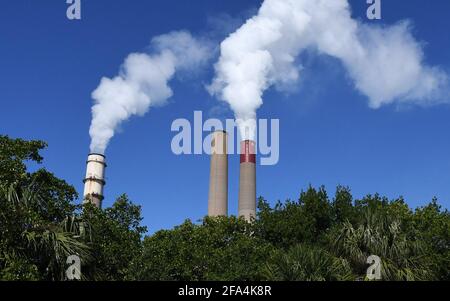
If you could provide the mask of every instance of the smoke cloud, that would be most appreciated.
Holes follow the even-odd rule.
[[[92,110],[92,122],[90,127],[91,145],[91,152],[103,154],[110,140],[114,135],[117,128],[122,122],[134,115],[142,116],[147,113],[150,107],[163,105],[174,94],[168,83],[174,76],[177,71],[195,70],[208,61],[211,55],[210,47],[207,42],[192,37],[190,33],[183,31],[178,31],[153,38],[151,42],[151,54],[141,53],[132,53],[127,57],[120,70],[119,75],[113,78],[102,78],[100,84],[92,94],[94,102]]]
[[[392,26],[373,26],[365,25],[351,18],[350,6],[347,0],[265,0],[259,10],[257,15],[253,17],[221,43],[221,56],[215,66],[216,75],[208,90],[230,104],[241,126],[241,135],[246,139],[254,139],[256,111],[263,103],[262,97],[265,90],[274,85],[280,89],[294,84],[299,80],[301,67],[297,57],[307,48],[315,48],[319,54],[328,55],[339,59],[347,70],[357,90],[368,97],[370,107],[375,108],[396,102],[407,102],[425,105],[440,102],[443,91],[447,91],[448,75],[438,68],[427,66],[424,62],[424,56],[421,44],[412,37],[410,23],[404,21]]]

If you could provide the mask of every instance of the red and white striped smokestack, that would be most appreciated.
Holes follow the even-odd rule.
[[[239,195],[239,204],[238,215],[244,217],[246,221],[251,221],[251,217],[256,217],[256,155],[255,142],[251,140],[246,140],[241,142],[240,163]]]
[[[214,217],[221,216],[227,216],[228,212],[228,149],[227,145],[228,143],[227,139],[228,135],[225,131],[217,131],[212,134],[211,149],[210,183],[209,189],[208,208],[208,216]]]

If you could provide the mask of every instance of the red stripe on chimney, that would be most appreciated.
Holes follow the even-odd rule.
[[[256,164],[256,159],[255,142],[250,140],[246,140],[241,142],[240,163],[251,163]]]

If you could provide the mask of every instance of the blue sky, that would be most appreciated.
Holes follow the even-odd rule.
[[[82,21],[68,21],[65,14],[65,0],[38,1],[34,0],[1,1],[0,8],[0,134],[29,139],[41,139],[49,142],[49,148],[44,152],[46,168],[75,186],[81,195],[90,139],[88,132],[91,118],[91,94],[103,76],[114,77],[124,59],[131,52],[145,51],[152,37],[175,30],[187,29],[195,35],[208,36],[218,43],[260,7],[261,1],[249,0],[229,0],[225,1],[195,0],[191,1],[171,0],[159,1],[83,0]],[[376,110],[369,108],[367,97],[356,91],[345,70],[337,60],[323,56],[308,56],[302,61],[305,69],[297,92],[287,95],[271,89],[264,95],[264,104],[258,112],[259,118],[280,118],[280,162],[274,166],[258,166],[257,193],[273,203],[278,200],[297,199],[300,191],[310,185],[324,185],[332,196],[338,184],[350,186],[355,197],[377,192],[392,198],[403,196],[412,207],[424,205],[436,196],[447,209],[450,203],[450,105],[441,105],[429,107],[388,105]],[[121,127],[121,132],[113,138],[107,150],[108,165],[105,207],[111,205],[115,197],[126,192],[134,202],[142,205],[145,223],[151,232],[179,224],[188,218],[196,221],[207,213],[209,159],[207,155],[175,156],[169,146],[174,135],[169,128],[175,118],[192,119],[194,110],[203,110],[208,117],[219,102],[203,88],[213,77],[212,64],[195,77],[174,80],[171,85],[175,93],[166,106],[152,109],[143,117],[133,117]],[[380,21],[365,20],[366,5],[364,0],[353,0],[351,4],[354,17],[366,23],[393,24],[404,19],[412,21],[414,38],[423,43],[427,64],[438,66],[450,72],[450,42],[448,38],[450,2],[443,0],[427,1],[422,0],[382,1],[384,18]],[[234,155],[230,158],[229,181],[229,212],[236,215],[239,159]],[[232,111],[221,112],[221,117],[233,117]]]

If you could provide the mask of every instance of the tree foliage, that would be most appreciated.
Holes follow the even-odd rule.
[[[221,217],[217,218],[205,218],[200,225],[193,224],[190,220],[172,230],[164,230],[144,239],[142,256],[136,260],[132,279],[139,280],[220,280],[224,281],[237,280],[254,280],[260,278],[259,274],[261,266],[268,258],[273,250],[272,246],[263,240],[254,236],[252,225],[241,219]]]
[[[319,247],[310,245],[299,244],[292,247],[287,251],[281,250],[277,250],[270,260],[266,264],[263,273],[265,279],[279,281],[342,281],[353,280],[354,276],[349,264],[345,259],[336,257],[324,249]]]
[[[87,273],[89,273],[91,278],[98,280],[125,280],[129,272],[129,267],[132,260],[140,254],[141,242],[142,235],[147,231],[145,227],[139,225],[142,220],[140,206],[132,204],[126,195],[122,195],[116,201],[111,208],[101,210],[89,204],[85,205],[82,217],[82,220],[88,223],[92,228],[92,255],[95,260],[95,265],[87,267]]]
[[[71,255],[77,255],[89,262],[91,258],[89,248],[77,233],[68,231],[65,227],[65,223],[46,218],[47,201],[34,191],[26,189],[19,194],[12,186],[8,189],[0,188],[0,231],[1,235],[0,248],[0,275],[2,279],[23,280],[64,280],[66,258]]]

